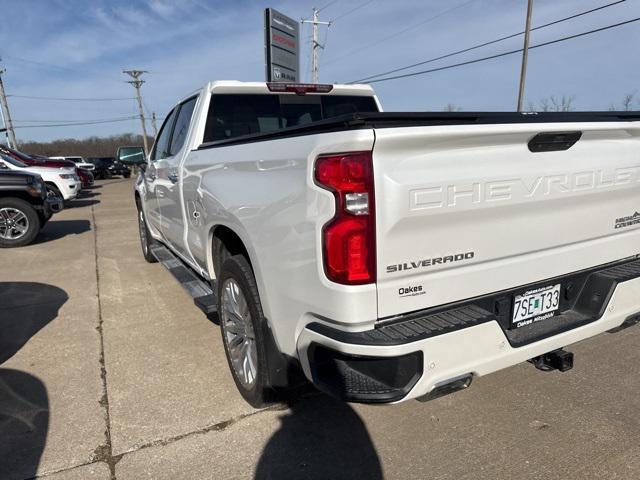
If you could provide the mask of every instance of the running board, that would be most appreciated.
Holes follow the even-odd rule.
[[[151,247],[151,252],[156,258],[173,276],[193,299],[195,305],[206,314],[211,314],[217,312],[217,296],[209,283],[203,280],[189,267],[180,259],[164,246],[160,245]],[[215,280],[213,283],[215,289]]]

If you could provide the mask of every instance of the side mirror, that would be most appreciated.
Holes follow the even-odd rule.
[[[146,165],[147,159],[143,147],[119,147],[117,153],[117,160],[124,164],[141,166],[142,164]]]

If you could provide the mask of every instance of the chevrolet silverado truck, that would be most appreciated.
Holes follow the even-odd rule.
[[[12,171],[5,168],[0,163],[0,248],[19,247],[31,243],[53,214],[63,209],[62,199],[55,197],[48,196],[46,186],[43,180],[39,175],[23,171]]]
[[[229,366],[239,391],[252,406],[264,405],[285,389],[299,367],[318,389],[350,402],[393,403],[413,398],[427,400],[468,387],[473,379],[528,360],[541,370],[567,371],[573,366],[573,355],[563,347],[604,332],[620,330],[637,323],[640,310],[640,114],[632,112],[528,113],[383,113],[370,86],[245,83],[219,80],[184,98],[169,112],[135,188],[142,252],[149,262],[162,261],[206,313],[217,313]]]

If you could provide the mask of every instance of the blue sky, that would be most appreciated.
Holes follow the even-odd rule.
[[[148,70],[143,88],[145,107],[162,117],[178,99],[208,81],[217,79],[264,80],[263,37],[263,9],[271,6],[296,19],[309,16],[313,6],[321,7],[331,0],[216,1],[212,0],[0,0],[3,23],[0,33],[0,56],[7,71],[4,78],[10,104],[19,140],[45,140],[140,131],[138,120],[82,126],[50,128],[23,128],[34,123],[124,118],[137,114],[134,100],[91,102],[32,100],[16,96],[119,98],[133,97],[133,89],[120,71],[132,68]],[[327,32],[326,48],[321,57],[320,80],[325,83],[350,81],[523,30],[526,0],[372,0],[337,0],[321,11],[321,20],[337,19]],[[535,102],[550,95],[573,95],[575,110],[605,110],[621,101],[624,94],[639,91],[634,107],[640,110],[640,63],[636,60],[640,41],[640,22],[530,52],[526,99]],[[465,110],[514,110],[516,102],[520,57],[515,55],[468,66],[374,85],[386,110],[420,111],[441,109],[450,102]],[[630,0],[605,10],[532,33],[532,45],[640,16],[640,0]],[[535,0],[533,20],[534,26],[608,3],[614,0]],[[521,36],[492,46],[428,65],[433,68],[521,47]],[[301,43],[304,80],[309,80],[309,27],[303,27]],[[362,8],[339,19],[344,13],[366,3]],[[321,28],[321,41],[325,39],[326,29]]]

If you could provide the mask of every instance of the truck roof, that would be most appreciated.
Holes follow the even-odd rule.
[[[245,82],[234,80],[218,80],[209,82],[202,88],[192,92],[181,100],[182,101],[202,92],[203,90],[212,93],[219,93],[236,94],[240,93],[247,94],[279,94],[288,92],[275,92],[270,90],[267,82]],[[330,92],[317,92],[325,95],[347,95],[375,97],[375,92],[371,86],[363,84],[327,84],[321,86],[331,86]],[[284,85],[312,86],[315,84],[309,84],[288,82]],[[291,94],[296,94],[292,91]]]

